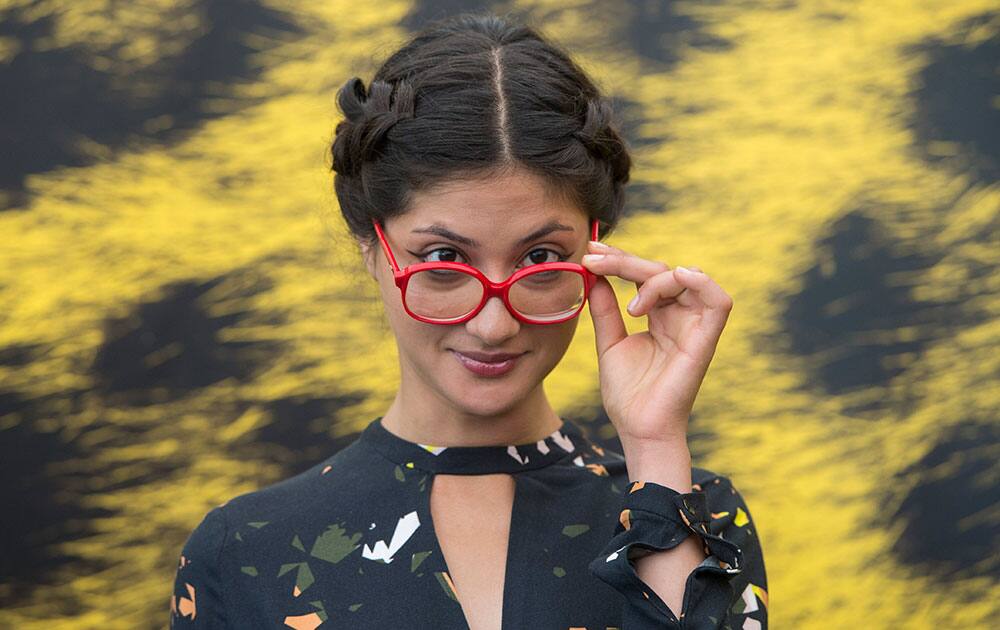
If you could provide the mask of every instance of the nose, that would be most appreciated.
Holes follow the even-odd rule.
[[[498,297],[491,297],[476,316],[464,323],[468,332],[482,340],[483,344],[487,346],[501,346],[508,339],[514,336],[519,332],[521,324],[508,310],[502,299]]]

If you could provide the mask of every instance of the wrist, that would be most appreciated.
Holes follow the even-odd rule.
[[[686,440],[652,443],[622,442],[623,454],[626,460],[629,481],[649,481],[673,489],[681,493],[688,493],[692,491],[691,460],[690,452]]]

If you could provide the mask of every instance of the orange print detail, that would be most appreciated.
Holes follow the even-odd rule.
[[[635,482],[633,486],[630,490],[630,494],[635,492],[640,489],[644,487],[645,483],[645,481],[637,481],[639,482]]]
[[[190,583],[185,583],[185,586],[191,599],[184,597],[180,598],[177,605],[179,612],[182,617],[190,617],[193,621],[196,616],[196,600],[195,589]]]
[[[592,449],[600,455],[603,456],[605,453],[603,448],[594,444],[591,444]]]
[[[318,613],[314,612],[309,614],[294,616],[287,616],[284,620],[285,625],[298,630],[313,630],[322,624],[323,622]]]
[[[293,589],[293,595],[294,597],[298,597],[300,596],[302,591],[300,589],[298,585],[296,584]]]
[[[756,585],[751,584],[752,589],[755,594],[760,598],[765,607],[765,609],[768,608],[768,595],[767,591],[760,587]]]
[[[602,464],[587,464],[586,467],[597,476],[610,476],[606,469]]]
[[[452,580],[447,572],[443,572],[442,575],[445,580],[448,584],[449,587],[456,596],[457,599],[457,591],[454,584]]]
[[[630,509],[625,509],[620,513],[620,517],[619,519],[622,524],[626,530],[630,529]]]

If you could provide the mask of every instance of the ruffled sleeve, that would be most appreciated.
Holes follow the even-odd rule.
[[[632,481],[627,486],[615,533],[601,554],[589,564],[591,573],[621,593],[625,599],[622,620],[622,630],[671,629],[711,629],[727,627],[760,630],[766,627],[766,583],[758,538],[750,526],[749,511],[744,501],[725,477],[715,476],[702,485],[695,484],[693,492],[684,494],[650,481]],[[681,615],[676,615],[636,573],[633,560],[647,554],[676,547],[691,534],[697,534],[703,543],[707,558],[686,577]],[[750,583],[751,573],[756,583]],[[748,568],[747,561],[756,565]]]
[[[189,536],[182,550],[176,571],[173,593],[170,599],[170,628],[219,629],[227,627],[227,616],[225,611],[221,561],[222,550],[228,532],[223,507],[216,507],[207,513],[201,522]]]

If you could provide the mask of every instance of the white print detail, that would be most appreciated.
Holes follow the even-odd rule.
[[[524,466],[529,460],[526,456],[524,457],[521,456],[514,445],[510,445],[507,450],[508,454]]]
[[[420,525],[419,519],[416,511],[412,511],[399,519],[389,545],[382,540],[375,542],[374,549],[369,549],[368,544],[364,545],[362,556],[367,559],[374,560],[382,560],[387,563],[391,562],[395,554],[410,538]]]
[[[745,604],[744,612],[753,612],[758,610],[757,600],[752,588],[752,585],[748,583],[742,594],[742,598]]]
[[[620,552],[626,547],[624,546],[623,546],[616,551],[609,555],[606,560],[606,563],[612,561],[618,557]]]
[[[374,529],[376,526],[375,522],[371,523],[369,529]]]
[[[550,450],[544,439],[537,442],[537,447],[540,453],[544,455],[548,453]]]
[[[551,435],[552,440],[567,452],[571,452],[574,450],[574,446],[569,437],[564,435],[558,430],[554,431]]]
[[[436,456],[443,452],[448,447],[427,445],[418,443],[419,446]]]
[[[573,461],[577,466],[579,466],[583,467],[584,465],[583,461],[581,456],[578,455]]]

